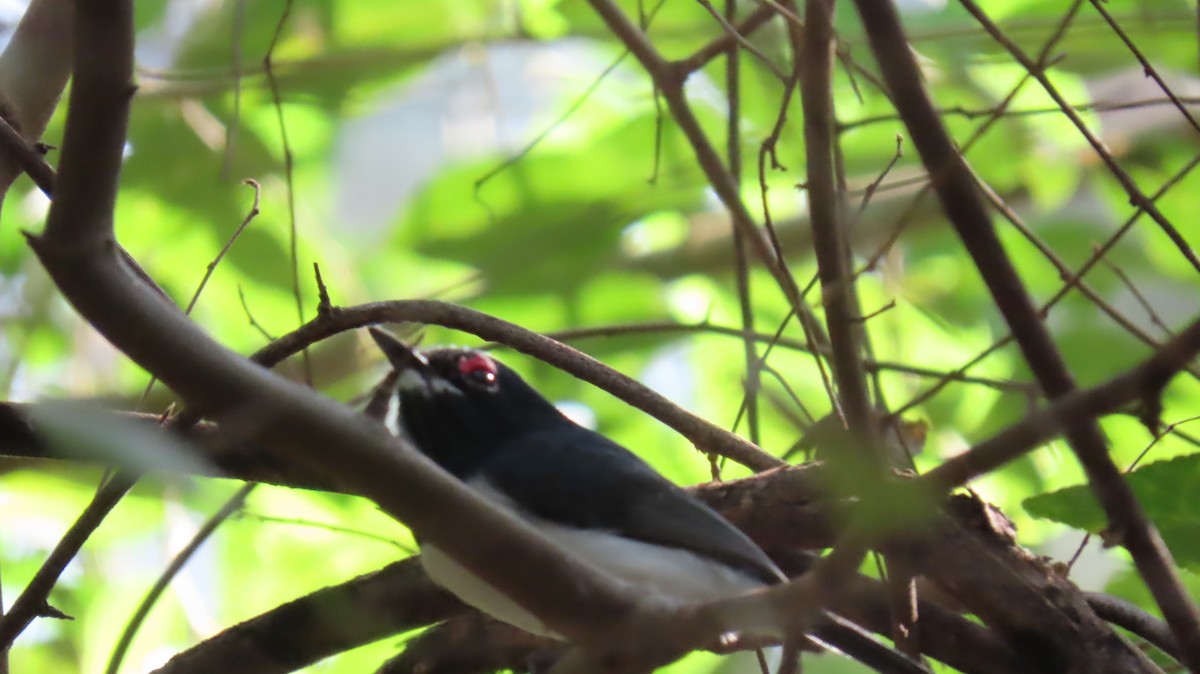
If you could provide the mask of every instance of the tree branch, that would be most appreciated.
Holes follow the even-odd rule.
[[[544,361],[604,390],[661,421],[692,442],[699,450],[727,457],[756,471],[776,467],[786,463],[738,436],[679,407],[660,394],[567,345],[496,317],[451,303],[433,300],[400,300],[366,304],[337,309],[327,317],[314,320],[256,353],[255,359],[272,352],[296,353],[302,344],[309,344],[342,331],[377,323],[415,322],[438,325],[470,333],[489,341],[500,343]]]
[[[1194,321],[1152,356],[1125,373],[1096,386],[1071,393],[926,473],[919,480],[936,493],[942,493],[966,483],[1032,450],[1062,433],[1069,424],[1115,412],[1135,401],[1148,401],[1151,410],[1164,385],[1200,353],[1200,320]],[[520,329],[503,335],[502,321],[450,304],[431,301],[398,301],[364,305],[336,310],[330,317],[309,323],[254,355],[260,362],[277,362],[299,351],[304,345],[338,332],[381,321],[420,320],[461,329],[483,337],[530,348],[527,352],[539,358],[546,356],[539,346],[546,338]],[[255,446],[230,446],[230,439],[212,426],[202,425],[187,432],[213,467],[213,475],[309,489],[338,490],[338,485],[327,477],[275,459],[271,451]],[[0,445],[5,456],[51,459],[23,404],[0,403]],[[147,423],[158,423],[156,415],[139,415]],[[477,316],[487,320],[476,324]]]
[[[1066,644],[1053,644],[1039,655],[1009,647],[992,632],[927,601],[919,607],[926,629],[919,634],[920,650],[964,672],[991,674],[1037,671],[1037,658],[1061,650],[1083,660],[1109,657],[1114,664],[1091,671],[1113,671],[1139,659],[1132,648],[1110,649],[1111,634],[1086,608],[1092,600],[1038,558],[1020,549],[981,513],[990,506],[959,497],[935,523],[901,539],[921,548],[922,571],[953,588],[969,607],[984,606],[992,627],[1008,634],[1011,645],[1029,645],[1021,630],[1060,634],[1076,630]],[[212,637],[173,658],[158,674],[179,674],[208,671],[281,673],[304,667],[320,659],[391,634],[462,615],[463,606],[431,585],[413,558],[281,606]],[[737,524],[768,550],[783,551],[776,556],[792,576],[807,572],[812,561],[796,549],[817,550],[832,543],[835,535],[828,517],[830,505],[822,494],[823,467],[811,465],[761,474],[738,481],[701,485],[694,492]],[[830,608],[880,633],[890,627],[886,593],[881,583],[856,576]],[[1035,601],[1048,610],[1028,612],[1028,595],[1045,593]],[[524,642],[531,648],[542,642]]]
[[[30,238],[31,245],[67,299],[95,327],[134,360],[175,390],[188,404],[221,421],[228,429],[259,441],[316,472],[324,469],[341,488],[372,498],[385,511],[410,525],[417,534],[442,548],[479,577],[511,597],[558,631],[582,643],[603,642],[606,631],[638,605],[609,579],[557,550],[529,527],[496,510],[412,449],[343,407],[307,389],[288,383],[211,341],[172,306],[151,293],[121,264],[113,236],[113,212],[131,91],[133,33],[131,3],[92,0],[77,6],[75,73],[57,191],[43,236]],[[335,461],[330,460],[329,447],[340,447]],[[491,563],[500,556],[511,564]]]
[[[966,162],[956,150],[922,84],[919,70],[891,0],[854,0],[873,51],[902,118],[930,174],[939,177],[934,185],[945,212],[975,263],[1030,366],[1048,396],[1055,398],[1071,393],[1075,384],[996,234]],[[1110,457],[1102,433],[1093,420],[1079,420],[1067,428],[1068,441],[1089,478],[1089,484],[1103,507],[1114,535],[1126,546],[1183,648],[1183,661],[1195,672],[1200,672],[1200,614],[1185,592],[1165,545]],[[1153,204],[1139,203],[1153,216]],[[1042,78],[1042,73],[1030,71],[1035,77]]]
[[[86,541],[138,479],[137,474],[122,471],[101,484],[96,493],[83,512],[71,525],[52,550],[33,577],[13,603],[9,611],[0,618],[0,651],[7,652],[16,638],[38,617],[64,617],[49,605],[48,598],[66,567],[76,556]]]
[[[742,201],[739,186],[706,136],[685,97],[683,86],[689,72],[682,64],[665,61],[648,39],[611,0],[588,0],[591,5],[621,42],[630,50],[643,66],[666,101],[674,119],[687,138],[707,179],[724,206],[729,210],[735,228],[749,245],[760,262],[773,276],[790,305],[805,325],[811,327],[817,325],[811,309],[805,304],[799,288],[784,263],[772,249],[763,234],[755,225],[752,217]],[[823,336],[818,341],[822,343],[827,341]]]
[[[959,455],[948,460],[924,474],[918,480],[938,492],[945,492],[981,476],[1022,455],[1031,449],[1082,423],[1093,423],[1098,417],[1118,410],[1131,402],[1141,401],[1144,418],[1154,417],[1156,421],[1163,389],[1172,377],[1188,365],[1200,352],[1200,319],[1197,319],[1147,360],[1123,374],[1095,387],[1071,392],[1056,399],[1052,404]]]
[[[873,430],[875,426],[862,363],[858,328],[852,324],[855,317],[851,271],[844,266],[848,258],[847,245],[840,227],[838,197],[835,183],[833,150],[834,118],[832,94],[833,44],[833,0],[808,0],[806,4],[803,52],[798,56],[803,64],[800,90],[804,113],[804,129],[807,177],[806,186],[816,254],[832,354],[832,365],[838,387],[840,414],[846,427],[866,441],[864,449],[874,452],[881,449]],[[887,463],[876,459],[873,464],[881,467]]]
[[[71,34],[74,14],[73,0],[32,0],[0,58],[0,117],[8,128],[3,135],[6,141],[9,130],[25,143],[39,140],[56,108],[71,70],[72,54]],[[4,154],[0,158],[0,201],[23,169],[28,170],[30,158],[21,156],[21,150],[8,142],[3,142]],[[40,175],[32,170],[29,174],[37,180]]]
[[[302,597],[228,629],[175,656],[155,674],[176,674],[210,672],[280,674],[297,670],[337,653],[386,637],[460,615],[468,610],[459,600],[430,582],[421,567],[418,559],[414,557],[390,565],[380,570]]]

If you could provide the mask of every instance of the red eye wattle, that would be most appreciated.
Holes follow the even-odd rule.
[[[463,375],[474,379],[481,380],[489,384],[495,382],[497,375],[497,368],[495,362],[487,356],[480,354],[472,354],[462,357],[458,362],[458,366],[459,372]]]

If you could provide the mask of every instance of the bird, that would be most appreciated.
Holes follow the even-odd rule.
[[[555,544],[613,576],[669,602],[696,603],[727,598],[787,581],[786,576],[760,547],[716,511],[657,472],[638,456],[606,436],[573,422],[513,370],[482,351],[455,346],[415,350],[376,326],[368,332],[396,371],[397,431],[416,449],[492,504],[526,521]],[[421,563],[432,581],[487,615],[536,635],[561,638],[528,611],[477,577],[429,542],[420,542]],[[856,625],[828,611],[813,630],[813,636],[869,664],[885,661],[899,672],[929,672],[922,665],[877,641]]]

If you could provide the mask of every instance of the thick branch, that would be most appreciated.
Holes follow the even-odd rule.
[[[866,386],[866,377],[860,354],[859,332],[854,325],[852,270],[846,268],[847,244],[840,223],[833,157],[834,117],[832,92],[833,52],[833,0],[807,0],[806,5],[803,53],[797,56],[803,64],[800,90],[803,107],[807,179],[806,185],[816,254],[832,354],[832,363],[845,424],[850,430],[866,439],[868,448],[879,444],[874,440],[872,411]]]
[[[1014,645],[1029,645],[1029,634],[1070,634],[1063,644],[1050,643],[1037,652],[1020,653],[996,638],[996,634],[925,601],[919,610],[926,627],[919,635],[921,650],[965,672],[1002,673],[1039,671],[1036,663],[1062,650],[1072,662],[1094,662],[1105,656],[1113,662],[1090,671],[1141,671],[1139,654],[1124,646],[1087,609],[1088,599],[1059,574],[1036,557],[1022,550],[990,523],[986,504],[960,497],[931,526],[901,540],[920,552],[923,572],[950,588],[972,611],[983,611],[995,629],[1005,633]],[[390,634],[461,615],[462,605],[432,588],[411,559],[295,601],[222,632],[174,658],[159,674],[209,671],[286,672]],[[700,486],[695,493],[739,525],[766,548],[785,551],[779,561],[795,575],[807,571],[808,560],[795,549],[818,549],[833,543],[834,533],[823,514],[828,508],[820,491],[821,467],[809,466],[761,474],[740,481]],[[876,631],[885,632],[891,626],[884,588],[877,582],[856,577],[830,608]],[[1048,610],[1028,611],[1030,605],[1039,605]]]
[[[312,391],[286,382],[211,341],[174,308],[151,293],[121,263],[113,237],[112,216],[127,119],[132,67],[132,14],[129,2],[81,2],[75,32],[77,54],[57,195],[52,204],[44,236],[30,242],[68,301],[109,340],[181,395],[186,402],[218,419],[229,429],[258,440],[316,472],[325,471],[341,488],[373,498],[386,512],[409,524],[417,534],[441,547],[478,576],[515,599],[557,631],[583,643],[592,642],[635,604],[611,581],[563,554],[526,526],[497,511],[409,447],[387,435],[382,429]],[[493,565],[496,558],[506,558],[510,564]]]
[[[1144,362],[1123,374],[1097,386],[1073,392],[928,472],[918,479],[936,492],[944,492],[966,483],[1032,450],[1061,434],[1069,424],[1098,418],[1140,400],[1152,405],[1170,379],[1200,354],[1200,320],[1196,320]],[[213,468],[212,475],[310,489],[337,490],[338,486],[328,478],[287,462],[279,462],[271,452],[260,447],[234,446],[212,426],[202,425],[190,430],[187,436],[195,442]],[[451,316],[470,311],[444,303],[416,301],[378,303],[340,310],[328,318],[312,322],[255,355],[255,359],[280,360],[316,339],[380,320],[398,320],[408,315],[445,325],[455,324],[433,320],[443,310]],[[22,404],[0,404],[0,454],[11,457],[52,458],[39,439],[39,433]],[[477,325],[471,328],[456,326],[483,336],[490,332]],[[157,415],[140,415],[146,423],[158,423]],[[523,333],[512,333],[501,338],[506,342]],[[469,318],[474,312],[461,314],[460,318]],[[546,354],[530,351],[541,358]]]
[[[453,617],[468,610],[461,602],[429,581],[416,558],[409,558],[374,572],[302,597],[226,630],[194,647],[180,653],[158,670],[156,674],[182,674],[186,672],[253,672],[257,674],[280,674],[297,670],[331,655],[392,635]]]
[[[72,0],[32,0],[0,58],[0,117],[18,137],[32,142],[40,138],[57,105],[70,73],[72,56],[71,35],[74,11]],[[18,156],[20,149],[4,143],[4,151],[0,158],[0,199],[26,164],[26,159]]]
[[[821,549],[833,543],[837,531],[832,518],[835,506],[824,494],[825,479],[820,466],[813,465],[780,471],[772,471],[742,480],[697,486],[696,493],[747,533],[767,550]],[[926,561],[920,571],[940,583],[944,582],[970,590],[960,599],[975,611],[986,611],[996,627],[1014,634],[1023,629],[1060,632],[1072,628],[1062,623],[1064,615],[1039,611],[1031,615],[1025,604],[1011,600],[1013,588],[1049,583],[1056,584],[1055,596],[1062,602],[1077,601],[1069,596],[1075,591],[1071,586],[1045,577],[1058,575],[1008,542],[1003,544],[1002,552],[975,547],[971,554],[963,551],[962,532],[937,544],[945,548],[940,552],[913,543],[908,535],[894,537],[894,541],[917,546]],[[255,636],[245,637],[240,627],[218,638],[224,641],[211,647],[221,649],[263,648]],[[975,530],[987,519],[977,517],[975,508],[957,508],[949,513],[958,520],[958,529]],[[1129,400],[1145,390],[1141,384],[1127,383],[1109,391]],[[1166,371],[1150,365],[1137,381],[1160,382]],[[1049,413],[1060,412],[1076,400],[1076,396],[1056,403]],[[929,652],[953,663],[954,648],[947,652]],[[923,631],[922,643],[941,634],[941,630]],[[252,636],[266,629],[257,623],[247,628]],[[1045,421],[1035,417],[1017,426],[1025,427]],[[1094,626],[1087,628],[1094,637],[1104,636]],[[837,610],[860,617],[843,604]],[[259,666],[263,657],[260,653],[249,660]],[[942,560],[947,553],[958,560],[952,563]],[[980,560],[986,560],[990,570],[981,571]],[[315,657],[322,657],[342,649],[334,648]],[[1034,434],[1013,436],[1031,441]],[[991,528],[982,528],[981,534],[991,536]],[[979,579],[992,576],[995,582],[984,582]],[[928,618],[928,609],[922,608],[923,619]],[[2,424],[0,434],[9,426]]]
[[[1142,652],[1120,637],[1092,611],[1084,594],[1046,561],[1014,544],[1012,524],[995,508],[969,495],[950,498],[942,513],[926,524],[917,526],[901,539],[897,537],[888,549],[902,554],[953,598],[1003,636],[1011,647],[1031,661],[1030,672],[1086,672],[1090,674],[1162,673]]]
[[[977,266],[1032,370],[1049,397],[1056,398],[1072,392],[1074,382],[994,230],[970,170],[947,133],[924,87],[914,58],[891,0],[854,0],[873,49],[896,106],[930,174],[937,177],[935,188],[947,215]],[[1067,439],[1088,476],[1090,486],[1103,507],[1115,537],[1125,545],[1184,649],[1183,660],[1195,672],[1200,672],[1200,615],[1184,590],[1168,550],[1108,454],[1104,437],[1095,421],[1081,420],[1067,428]]]

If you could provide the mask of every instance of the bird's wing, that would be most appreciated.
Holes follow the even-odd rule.
[[[531,514],[545,520],[569,526],[608,531],[637,541],[688,550],[738,569],[769,584],[784,580],[783,574],[756,544],[708,506],[667,480],[639,458],[607,438],[581,427],[525,434],[500,449],[481,471],[492,486],[522,506]]]

